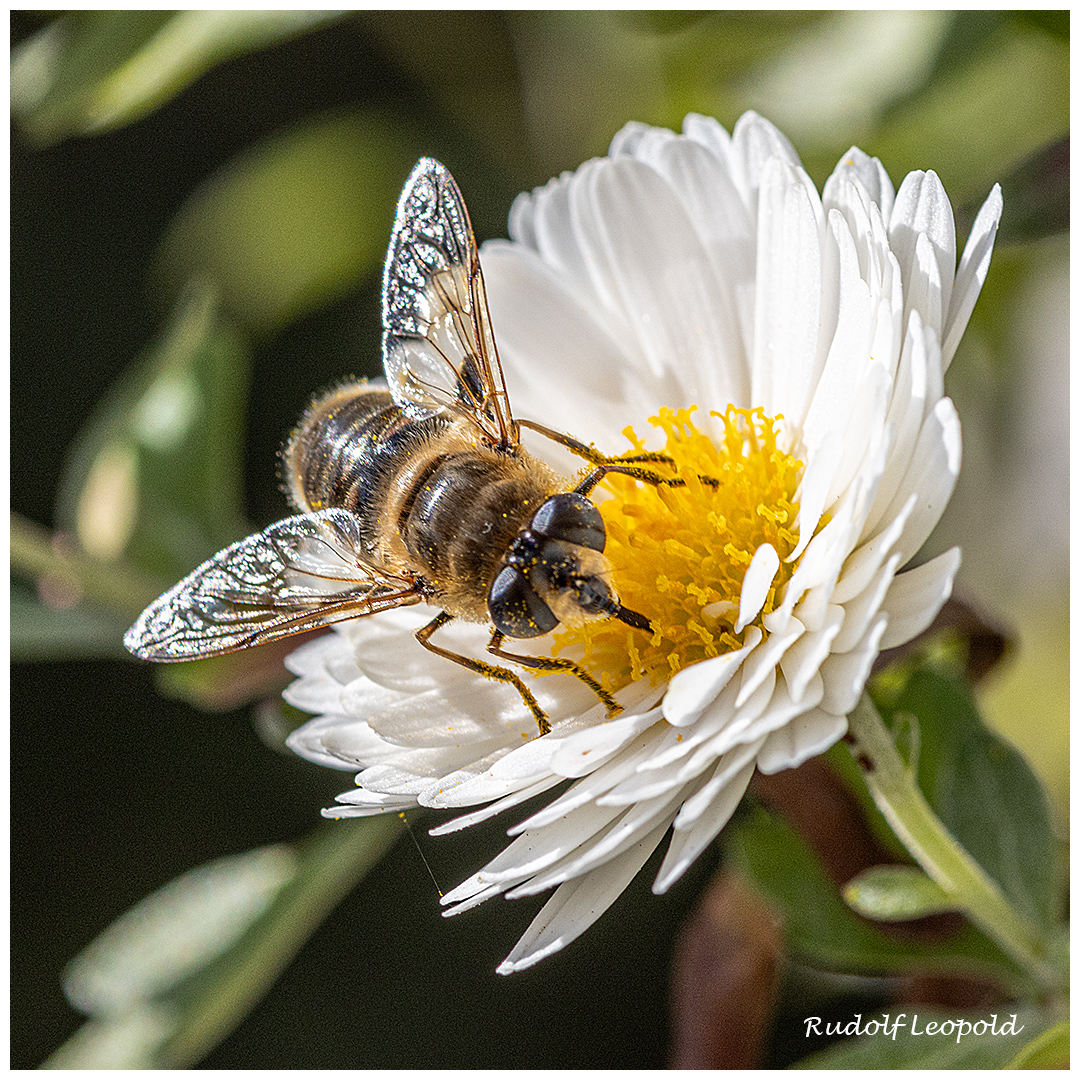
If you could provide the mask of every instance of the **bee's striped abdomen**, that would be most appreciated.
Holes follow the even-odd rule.
[[[340,506],[353,512],[359,520],[367,552],[374,553],[386,527],[379,522],[386,514],[390,493],[402,471],[402,464],[447,424],[439,417],[414,422],[403,415],[387,390],[353,382],[313,402],[292,436],[284,452],[284,472],[288,493],[295,507],[302,512]]]

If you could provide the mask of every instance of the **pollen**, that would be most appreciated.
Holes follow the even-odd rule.
[[[604,553],[612,567],[612,582],[622,605],[649,618],[651,635],[610,617],[559,631],[554,636],[556,652],[567,651],[610,692],[644,678],[657,686],[688,665],[741,648],[750,625],[761,627],[762,618],[775,608],[795,565],[787,560],[798,544],[795,498],[803,463],[781,448],[782,416],[768,417],[761,408],[749,410],[729,406],[724,413],[712,413],[715,440],[696,428],[691,416],[696,409],[663,409],[649,421],[667,437],[663,451],[672,461],[654,466],[659,474],[679,480],[682,485],[654,485],[612,474],[594,495],[608,531]],[[755,620],[736,633],[743,579],[757,549],[770,543],[780,558],[780,565]],[[623,432],[638,454],[647,448],[631,427]]]

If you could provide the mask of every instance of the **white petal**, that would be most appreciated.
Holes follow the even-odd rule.
[[[387,688],[359,674],[345,685],[330,677],[306,676],[292,683],[283,693],[285,700],[296,707],[308,711],[340,713],[355,717],[365,717],[411,699],[412,695]]]
[[[357,775],[357,783],[368,790],[382,792],[406,793],[416,796],[422,805],[427,805],[425,792],[431,787],[449,788],[462,771],[469,777],[485,770],[491,762],[507,752],[501,739],[493,739],[484,744],[411,750],[401,750],[391,758],[369,766]]]
[[[874,452],[885,437],[884,422],[889,398],[890,382],[888,374],[882,365],[873,362],[866,370],[852,397],[850,410],[843,437],[845,452],[840,468],[835,473],[829,495],[829,502],[842,495],[858,475],[865,485],[878,482],[885,463],[884,446],[880,458],[880,464],[876,463]],[[868,497],[863,512],[869,509],[870,501]],[[867,489],[866,496],[873,494]]]
[[[942,339],[943,367],[948,367],[959,343],[987,273],[1002,209],[1001,189],[996,183],[989,196],[979,211],[962,255],[950,301]]]
[[[704,147],[711,153],[730,175],[732,168],[732,139],[724,127],[714,118],[692,113],[684,118],[682,129],[683,133],[687,138]]]
[[[763,683],[769,671],[774,671],[786,649],[803,634],[805,628],[799,620],[789,617],[785,632],[771,634],[766,640],[744,663],[742,671],[742,680],[736,704],[740,708]]]
[[[956,262],[954,219],[950,202],[935,172],[915,171],[906,176],[897,195],[889,225],[890,240],[904,276],[905,291],[909,293],[923,288],[913,280],[913,276],[932,276],[936,281],[936,296],[926,293],[926,307],[920,307],[924,321],[940,333],[944,323],[944,310],[942,299],[951,293]],[[937,272],[930,274],[925,257],[920,250],[923,244]]]
[[[869,199],[880,208],[885,221],[890,220],[894,201],[894,187],[879,159],[870,157],[857,147],[852,147],[839,161],[832,175],[826,183],[822,200],[827,205],[837,203],[836,190],[842,180],[856,181],[866,193]]]
[[[825,623],[819,628],[805,634],[791,645],[780,659],[780,666],[793,696],[798,699],[804,694],[810,681],[830,652],[832,643],[839,631],[844,618],[844,609],[838,605],[828,605]]]
[[[844,454],[844,448],[840,431],[823,432],[818,444],[808,456],[798,495],[800,506],[797,519],[800,540],[786,561],[793,562],[801,556],[813,538]]]
[[[613,136],[608,149],[608,157],[614,157],[620,155],[640,157],[639,151],[642,143],[651,137],[659,134],[672,135],[669,129],[659,128],[637,121],[629,121]]]
[[[378,708],[366,709],[367,698],[354,697],[355,683],[350,685],[343,697],[346,707],[352,715],[367,715],[369,726],[388,741],[403,747],[457,746],[490,741],[530,738],[537,734],[536,723],[525,708],[515,688],[506,684],[483,679],[475,675],[465,683],[452,683],[443,690],[433,689],[424,693],[396,696],[394,700]]]
[[[783,727],[771,733],[758,755],[757,766],[762,773],[769,775],[788,768],[794,768],[811,758],[825,751],[846,734],[847,721],[845,716],[835,716],[821,709],[814,709],[795,718]]]
[[[651,758],[638,767],[639,771],[646,772],[656,769],[665,769],[673,762],[685,756],[693,749],[711,738],[728,723],[735,714],[735,701],[741,680],[731,679],[690,726],[677,728],[671,727],[664,734],[664,739]]]
[[[592,801],[635,772],[640,764],[654,759],[658,743],[663,739],[662,725],[654,725],[620,753],[610,759],[594,771],[577,781],[562,795],[524,821],[508,829],[508,835],[516,835],[529,829],[541,828],[557,822],[577,807]]]
[[[833,592],[833,602],[843,604],[852,599],[865,589],[885,558],[890,553],[900,537],[918,497],[913,493],[887,528],[857,548],[846,560],[841,576]]]
[[[934,332],[924,327],[916,311],[910,317],[894,385],[892,400],[885,423],[892,433],[892,446],[873,505],[867,517],[866,528],[874,531],[881,527],[886,509],[894,502],[898,488],[910,462],[926,414],[938,398],[930,398],[930,388],[934,381],[930,368],[940,368],[940,352]],[[894,515],[890,515],[883,520],[886,526]]]
[[[734,629],[736,634],[740,633],[759,613],[767,597],[780,563],[779,557],[771,544],[766,543],[759,546],[753,556],[744,576],[740,597],[739,615]]]
[[[904,278],[905,315],[917,311],[924,324],[932,329],[940,336],[943,313],[943,288],[938,265],[932,245],[925,235],[920,234],[915,237],[915,248],[911,264]]]
[[[517,766],[500,773],[498,769],[503,762],[513,757],[515,752],[508,746],[503,746],[484,757],[438,777],[429,787],[418,795],[419,804],[436,808],[461,807],[478,804],[519,791],[549,776],[551,771],[544,767],[550,751],[543,738],[536,738],[528,746],[540,745],[538,753],[521,760]]]
[[[782,604],[778,610],[784,616],[789,615],[799,601],[805,602],[806,594],[813,590],[820,590],[823,603],[828,603],[833,586],[842,566],[843,560],[850,551],[854,500],[846,499],[835,510],[832,518],[813,538],[799,561],[785,590]]]
[[[761,178],[771,159],[777,159],[793,167],[801,167],[798,155],[789,141],[775,126],[756,113],[748,111],[739,118],[733,129],[729,157],[733,177],[747,205],[756,209]]]
[[[623,891],[660,842],[666,829],[666,825],[655,830],[627,851],[585,876],[560,886],[498,969],[498,973],[507,974],[527,968],[566,946],[595,922]]]
[[[597,294],[589,269],[589,257],[581,235],[572,220],[571,205],[573,190],[582,183],[584,175],[599,163],[585,164],[576,174],[565,173],[529,194],[520,195],[511,208],[509,223],[511,238],[522,241],[528,236],[528,242],[554,270],[559,278],[590,304],[607,299]]]
[[[286,745],[302,757],[323,765],[355,772],[358,766],[396,753],[397,748],[387,744],[372,731],[365,722],[352,717],[331,715],[317,717],[293,731],[286,740]]]
[[[883,613],[870,627],[857,647],[843,654],[833,654],[822,664],[821,673],[825,686],[825,694],[819,706],[828,713],[846,716],[856,704],[863,690],[874,660],[880,650],[880,644],[889,618]]]
[[[415,799],[404,796],[371,793],[357,790],[337,797],[346,805],[325,808],[321,812],[323,817],[335,820],[339,819],[380,815],[391,812],[398,812],[409,809],[416,805]]]
[[[697,142],[659,129],[648,129],[635,145],[634,156],[659,172],[678,197],[708,255],[718,288],[716,329],[724,336],[718,344],[717,354],[726,358],[723,369],[707,367],[701,373],[700,391],[704,396],[695,400],[715,406],[750,401],[749,360],[744,343],[750,340],[753,327],[753,304],[756,258],[756,232],[752,216],[732,180],[728,168],[711,150]]]
[[[619,751],[646,729],[662,719],[661,708],[656,708],[644,713],[620,717],[576,734],[559,746],[549,762],[551,770],[563,776],[571,777],[580,776],[595,769],[604,761]]]
[[[745,659],[761,641],[763,635],[760,629],[752,627],[747,631],[743,647],[739,650],[708,659],[684,669],[673,676],[663,702],[663,713],[668,722],[677,727],[687,726],[695,722],[726,685]]]
[[[847,652],[858,644],[872,619],[880,609],[887,591],[898,567],[901,557],[899,553],[894,553],[874,576],[864,591],[844,605],[845,616],[841,630],[833,642],[832,651],[836,653]]]
[[[766,166],[762,180],[758,227],[758,256],[753,349],[751,359],[751,401],[764,407],[767,415],[781,414],[799,424],[824,357],[819,355],[819,329],[822,305],[822,224],[816,191],[805,174],[775,159]]]
[[[804,438],[808,447],[815,448],[829,431],[845,431],[851,421],[855,399],[872,359],[870,353],[871,331],[871,298],[869,288],[861,278],[853,239],[839,211],[831,211],[828,225],[828,243],[836,254],[836,283],[822,282],[835,288],[835,298],[829,307],[840,315],[835,330],[826,343],[827,353],[819,379],[815,377],[812,398],[796,416],[805,416]],[[848,448],[845,442],[846,454],[858,459],[857,447]]]
[[[909,467],[892,503],[883,516],[886,520],[899,515],[911,492],[918,494],[918,500],[905,528],[898,546],[902,565],[917,552],[940,518],[954,487],[959,472],[961,455],[961,440],[959,420],[950,398],[942,398],[922,426]]]
[[[655,411],[655,395],[627,364],[616,341],[554,270],[527,248],[497,241],[484,244],[482,264],[497,342],[505,372],[509,397],[517,413],[596,443],[614,453],[625,445],[620,433],[627,423]]]
[[[659,895],[667,891],[724,827],[738,805],[754,772],[754,763],[751,762],[735,775],[726,778],[721,788],[714,794],[706,812],[697,817],[693,823],[684,829],[674,831],[670,845],[653,886],[653,892]]]
[[[446,688],[468,686],[484,681],[467,668],[432,653],[415,640],[414,633],[433,618],[433,608],[425,607],[403,612],[395,611],[380,613],[378,617],[358,620],[344,632],[352,646],[355,663],[367,678],[380,686],[410,694]],[[455,653],[478,656],[483,655],[491,633],[483,626],[458,620],[438,632],[435,642]]]
[[[960,549],[953,548],[917,568],[905,572],[894,579],[882,603],[882,608],[889,616],[888,629],[882,638],[880,648],[887,649],[905,643],[928,627],[951,593],[953,579],[960,564]]]
[[[753,766],[759,749],[765,740],[763,736],[746,744],[739,744],[715,759],[716,765],[709,779],[684,801],[674,823],[675,832],[691,829],[710,807],[720,792],[745,770],[747,766]]]
[[[479,872],[478,878],[485,883],[522,881],[557,862],[583,845],[589,850],[595,845],[597,837],[623,813],[621,809],[600,806],[595,802],[580,807],[565,816],[557,827],[527,831],[519,835]]]
[[[673,792],[684,787],[687,779],[681,775],[682,770],[673,765],[663,768],[650,769],[624,779],[609,792],[598,797],[597,801],[603,805],[614,806],[624,806],[654,799]],[[701,770],[691,770],[688,779],[694,779]]]
[[[453,906],[442,912],[444,917],[451,917],[462,913],[505,891],[506,886],[501,884],[494,884],[471,894],[465,899]]]
[[[341,633],[324,634],[306,642],[288,655],[284,662],[287,669],[296,676],[305,676],[309,675],[324,676],[328,674],[344,684],[361,674],[353,659],[352,646]]]
[[[342,711],[341,699],[343,688],[342,684],[328,676],[311,675],[295,680],[282,692],[283,699],[289,704],[306,712],[314,714]]]
[[[633,331],[654,376],[665,381],[676,404],[709,400],[714,395],[725,405],[746,383],[737,376],[743,364],[741,352],[730,353],[737,345],[721,318],[726,308],[725,297],[703,243],[671,187],[652,168],[632,159],[621,157],[609,161],[595,175],[589,208],[594,219],[597,261],[612,284],[620,317]]]
[[[506,898],[515,899],[536,894],[569,880],[594,872],[597,868],[631,848],[651,829],[655,828],[658,819],[662,819],[660,826],[663,831],[670,825],[677,811],[683,792],[637,802],[624,811],[615,808],[620,815],[602,835],[598,835],[568,857],[541,874],[509,891]]]
[[[648,768],[640,768],[596,800],[603,805],[620,806],[638,802],[644,799],[653,799],[696,780],[723,753],[730,747],[748,741],[740,737],[741,732],[769,703],[774,681],[764,686],[737,712],[728,709],[726,694],[723,711],[729,718],[716,724],[710,714],[693,730],[694,740],[686,739],[683,745],[687,749],[694,749],[708,731],[715,733],[687,759],[685,754],[673,758],[665,765],[657,765],[653,760]]]
[[[467,828],[486,820],[520,804],[562,782],[564,778],[556,777],[546,777],[531,785],[493,802],[481,809],[455,818],[429,830],[429,835],[434,836],[444,835]]]
[[[778,729],[800,714],[815,707],[822,701],[824,694],[824,680],[815,672],[808,681],[802,695],[797,699],[792,697],[784,677],[780,674],[773,681],[772,690],[765,704],[743,714],[725,728],[722,733],[696,753],[700,755],[710,754],[717,755],[726,753],[734,747],[754,742],[770,732]]]

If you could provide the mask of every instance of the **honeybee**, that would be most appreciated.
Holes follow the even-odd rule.
[[[424,648],[488,677],[514,685],[544,735],[551,724],[532,693],[514,670],[441,648],[430,638],[454,618],[490,624],[489,654],[519,665],[570,674],[588,685],[613,716],[621,710],[615,698],[572,660],[512,653],[503,648],[506,639],[528,639],[590,619],[615,618],[644,632],[652,629],[646,617],[619,604],[605,557],[605,523],[589,495],[608,473],[623,473],[652,484],[679,483],[646,466],[671,462],[659,453],[611,458],[569,436],[512,415],[494,337],[475,238],[462,196],[448,170],[428,157],[415,166],[401,193],[384,270],[382,304],[384,381],[352,381],[315,400],[290,438],[283,453],[283,480],[295,514],[219,552],[149,606],[125,635],[124,644],[136,656],[153,661],[179,661],[222,654],[396,607],[425,603],[442,610],[414,635]],[[593,466],[576,485],[528,453],[519,440],[523,426],[553,440]]]

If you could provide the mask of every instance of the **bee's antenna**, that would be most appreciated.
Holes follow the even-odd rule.
[[[652,628],[648,619],[640,614],[616,603],[611,610],[612,617],[616,618],[630,626],[648,632],[652,632]]]

